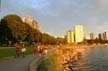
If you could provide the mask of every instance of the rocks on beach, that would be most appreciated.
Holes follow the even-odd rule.
[[[62,66],[63,70],[64,71],[76,71],[77,69],[76,65],[77,67],[77,62],[80,58],[81,54],[81,51],[83,51],[83,49],[76,49],[78,50],[73,51],[75,52],[69,53],[62,55],[60,62]]]

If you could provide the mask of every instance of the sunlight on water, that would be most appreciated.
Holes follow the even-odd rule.
[[[88,48],[83,51],[80,55],[80,59],[78,61],[74,62],[74,63],[72,67],[74,71],[108,71],[108,47],[100,47],[96,48]]]

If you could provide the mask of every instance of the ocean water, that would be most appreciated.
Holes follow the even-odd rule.
[[[80,55],[80,59],[76,62],[75,62],[73,67],[74,71],[108,71],[108,47],[97,47],[95,48],[87,48],[82,51]]]

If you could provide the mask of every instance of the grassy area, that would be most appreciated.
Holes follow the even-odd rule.
[[[54,54],[49,57],[50,58],[45,59],[39,63],[37,70],[38,71],[61,71],[61,68],[58,60],[59,56],[57,53],[54,53]]]
[[[16,55],[15,48],[11,48],[3,47],[5,48],[1,47],[0,50],[0,58],[12,56],[15,56]],[[33,48],[31,48],[27,47],[26,50],[26,54],[32,54],[33,52]],[[21,55],[21,52],[20,53]]]
[[[75,50],[71,48],[69,48],[61,47],[61,48],[48,58],[43,60],[43,61],[40,62],[38,66],[38,70],[36,71],[62,71],[62,68],[60,64],[60,60],[62,55],[67,53],[71,53]]]

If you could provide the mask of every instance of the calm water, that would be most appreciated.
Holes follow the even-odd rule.
[[[88,48],[83,50],[81,54],[80,60],[77,62],[75,68],[77,65],[77,69],[74,71],[108,71],[108,47],[99,47],[95,48]]]

